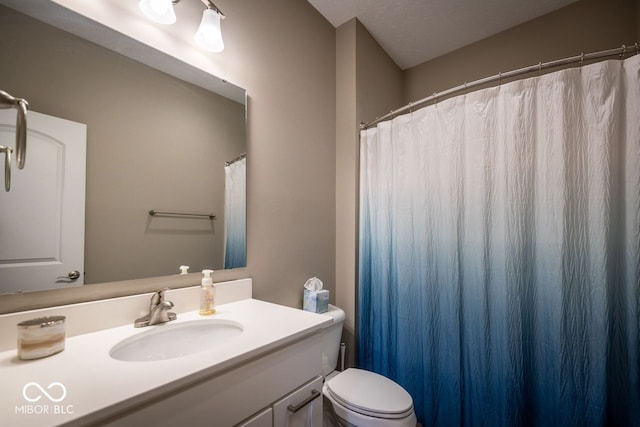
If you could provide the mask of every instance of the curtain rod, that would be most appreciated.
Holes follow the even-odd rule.
[[[611,49],[569,57],[548,62],[544,62],[506,72],[502,72],[495,75],[459,85],[441,92],[435,92],[431,95],[414,102],[410,102],[406,105],[390,112],[368,123],[360,123],[361,131],[376,125],[380,122],[394,117],[409,110],[419,105],[432,101],[437,102],[438,97],[444,97],[460,91],[476,87],[481,85],[524,74],[531,72],[579,62],[582,64],[586,60],[598,59],[619,54],[621,57],[628,53],[640,53],[639,43],[635,43],[631,48],[624,45],[618,48]]]
[[[246,153],[242,153],[237,157],[229,161],[227,161],[225,162],[225,166],[229,166],[234,163],[245,158],[246,158]]]

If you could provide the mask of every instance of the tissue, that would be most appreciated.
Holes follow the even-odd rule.
[[[323,313],[328,311],[329,294],[329,290],[323,290],[323,284],[321,280],[316,277],[314,277],[307,280],[304,286],[303,309],[307,311],[318,313]]]
[[[305,282],[304,288],[310,291],[319,291],[323,289],[323,282],[319,279],[316,277],[312,277]]]

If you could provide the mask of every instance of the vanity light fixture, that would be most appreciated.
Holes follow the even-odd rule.
[[[224,43],[222,38],[220,21],[226,17],[215,4],[209,0],[201,0],[206,7],[203,13],[201,23],[194,37],[196,45],[200,48],[208,52],[220,53],[224,48]],[[139,7],[143,14],[152,21],[162,24],[169,25],[175,23],[176,17],[173,6],[181,1],[179,0],[140,0]]]

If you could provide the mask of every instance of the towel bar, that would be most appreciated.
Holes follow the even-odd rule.
[[[149,213],[150,216],[179,216],[199,218],[205,218],[214,219],[217,217],[212,213],[195,213],[173,212],[153,210],[150,210]]]

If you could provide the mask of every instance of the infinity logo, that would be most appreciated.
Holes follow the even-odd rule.
[[[26,384],[23,388],[23,395],[26,400],[30,402],[36,402],[40,400],[43,394],[44,395],[53,402],[59,402],[63,400],[66,396],[67,391],[64,385],[59,382],[53,382],[47,386],[47,390],[58,387],[61,391],[61,396],[57,398],[48,393],[44,388],[37,383],[31,382]],[[35,397],[28,397],[28,390],[35,388],[41,392]]]

